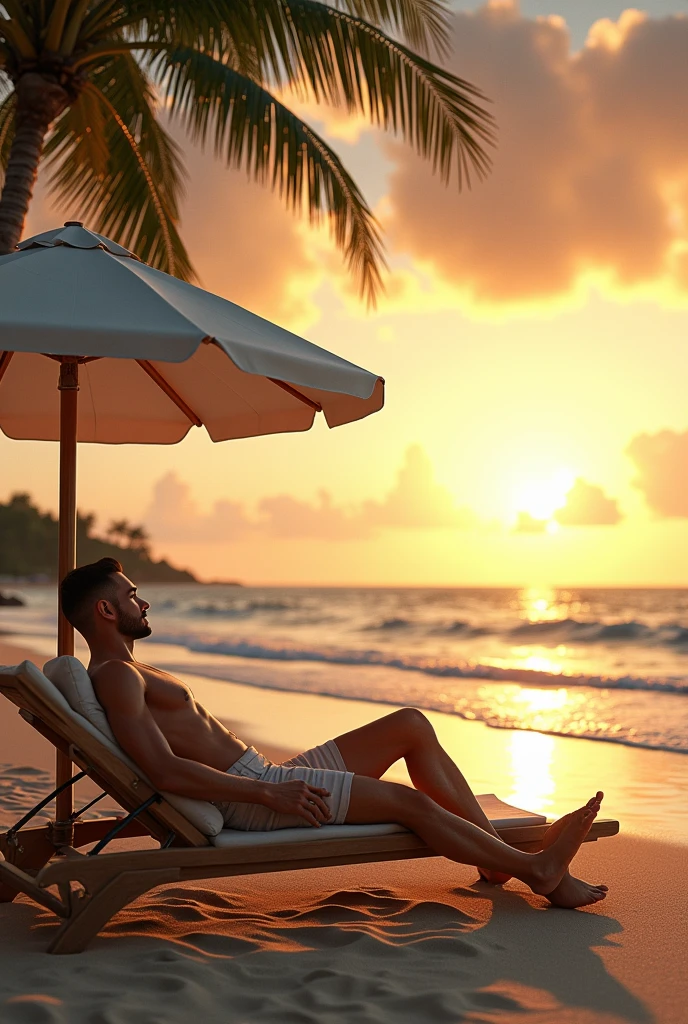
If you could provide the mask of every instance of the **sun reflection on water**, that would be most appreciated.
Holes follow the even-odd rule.
[[[523,590],[520,596],[523,617],[531,622],[548,621],[560,617],[560,609],[557,603],[557,593],[550,588],[531,587]]]
[[[552,795],[556,786],[551,770],[555,744],[554,737],[534,732],[517,732],[512,733],[510,747],[513,788],[506,801],[528,810],[547,814],[553,805]]]
[[[529,705],[523,709],[524,717],[530,712],[534,713],[559,709],[565,706],[568,700],[568,692],[566,688],[549,689],[528,687],[523,687],[514,697],[515,702]]]
[[[564,663],[546,655],[540,654],[533,654],[527,653],[533,648],[517,648],[513,650],[517,657],[522,657],[518,664],[520,668],[527,669],[536,672],[546,673],[549,675],[558,675],[564,673]]]

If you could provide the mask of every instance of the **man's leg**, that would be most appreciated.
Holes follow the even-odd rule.
[[[580,846],[599,810],[602,797],[600,792],[582,808],[566,816],[558,827],[556,838],[546,850],[533,854],[516,850],[478,826],[446,810],[425,794],[402,785],[384,782],[370,777],[354,775],[346,822],[353,824],[392,821],[402,824],[417,834],[438,854],[463,864],[484,864],[489,870],[513,875],[530,886],[535,893],[551,896],[566,874],[568,865]]]
[[[472,823],[497,838],[497,833],[485,815],[461,772],[440,744],[431,724],[423,713],[413,708],[405,708],[336,738],[336,743],[348,770],[377,780],[396,761],[404,757],[414,786],[447,810]],[[594,885],[572,877],[567,870],[556,891],[548,895],[551,901],[561,906],[575,907],[592,904],[605,897],[607,886]],[[509,877],[508,871],[490,869],[481,862],[476,862],[484,878],[495,883],[505,883]]]
[[[357,774],[379,779],[392,764],[403,758],[415,788],[429,796],[443,808],[475,824],[496,837],[497,833],[484,813],[462,773],[441,745],[430,722],[422,712],[413,708],[404,708],[360,728],[337,737],[335,741],[348,770]]]

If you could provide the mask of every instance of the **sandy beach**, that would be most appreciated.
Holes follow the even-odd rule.
[[[493,729],[436,713],[431,721],[478,791],[494,789],[504,798],[553,815],[586,796],[593,775],[608,792],[605,814],[621,819],[621,836],[583,847],[574,864],[578,874],[611,886],[607,901],[578,913],[553,909],[515,881],[499,890],[476,881],[476,870],[437,859],[282,873],[161,888],[140,899],[116,917],[86,953],[73,957],[48,957],[44,952],[55,919],[23,897],[0,907],[0,1018],[4,1024],[147,1024],[159,1021],[355,1022],[494,1021],[683,1023],[688,995],[685,972],[686,926],[685,827],[672,812],[686,792],[682,755]],[[276,759],[389,711],[391,707],[233,685],[193,678],[194,694],[246,738]],[[53,751],[7,707],[0,710],[0,813],[6,825],[33,801],[52,770]],[[9,638],[0,645],[0,664],[44,659]],[[389,776],[404,780],[398,767]]]

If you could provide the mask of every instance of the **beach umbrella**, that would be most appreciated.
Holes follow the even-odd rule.
[[[148,266],[126,248],[85,228],[81,222],[71,221],[20,243],[15,252],[0,258],[0,428],[9,438],[60,441],[59,545],[58,574],[60,580],[76,565],[76,442],[168,444],[180,442],[192,427],[204,426],[213,441],[310,429],[318,412],[322,412],[330,428],[365,417],[383,407],[383,379],[220,297]],[[73,654],[73,630],[58,610],[58,654]],[[58,796],[58,820],[71,814],[71,789]],[[72,770],[66,755],[58,754],[58,786]]]

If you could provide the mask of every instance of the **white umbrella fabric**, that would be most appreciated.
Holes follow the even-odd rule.
[[[384,379],[271,323],[225,299],[151,268],[122,246],[83,227],[80,222],[70,222],[20,243],[16,252],[0,258],[0,428],[9,438],[60,441],[59,579],[74,567],[76,535],[76,442],[169,444],[181,441],[193,426],[205,426],[213,441],[309,429],[321,410],[330,428],[360,419],[383,408]],[[58,654],[73,654],[73,630],[60,614],[58,630]],[[70,789],[58,796],[58,820],[71,814]],[[69,777],[71,766],[65,755],[58,754],[58,785]]]

